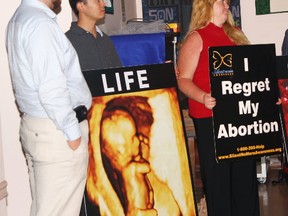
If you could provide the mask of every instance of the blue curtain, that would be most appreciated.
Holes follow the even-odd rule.
[[[148,65],[149,64],[160,64],[165,62],[165,32],[161,33],[155,33],[139,34],[121,35],[117,35],[111,36],[112,41],[113,41],[117,51],[120,57],[123,66]]]

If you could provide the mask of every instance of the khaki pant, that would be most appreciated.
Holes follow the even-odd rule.
[[[80,146],[74,151],[70,148],[62,132],[56,129],[56,127],[50,119],[38,118],[25,115],[21,119],[20,132],[21,142],[27,161],[29,172],[29,177],[32,196],[31,216],[79,216],[80,209],[85,187],[88,161],[88,124],[86,120],[80,123],[82,137]]]

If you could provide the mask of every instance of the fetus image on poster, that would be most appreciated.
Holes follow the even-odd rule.
[[[159,181],[151,169],[149,161],[150,153],[149,138],[153,121],[152,111],[146,97],[129,97],[120,97],[113,99],[107,103],[102,115],[100,126],[100,141],[103,165],[109,179],[123,207],[125,215],[159,215],[160,211],[173,212],[173,215],[181,215],[179,208],[168,187],[163,187],[165,184]],[[159,187],[160,184],[166,197],[159,195],[159,190],[154,190],[155,187]],[[160,199],[164,202],[169,201],[170,205],[165,204],[166,211],[161,206]]]
[[[176,102],[177,96],[173,91],[166,90],[164,91],[157,91],[145,92],[145,95],[113,96],[95,98],[90,118],[89,164],[86,191],[86,203],[88,214],[93,211],[93,215],[124,216],[165,216],[169,215],[178,216],[195,216],[192,190],[186,152],[183,143],[184,137],[180,128],[181,120]]]
[[[117,98],[109,102],[104,110],[101,122],[100,139],[103,164],[109,179],[120,200],[125,212],[129,215],[135,215],[135,211],[138,209],[145,209],[148,214],[148,209],[151,215],[157,215],[157,212],[153,209],[154,205],[154,196],[153,189],[147,175],[151,171],[148,160],[149,150],[149,133],[150,127],[153,122],[151,111],[151,109],[144,98],[138,98],[132,97],[130,98]]]

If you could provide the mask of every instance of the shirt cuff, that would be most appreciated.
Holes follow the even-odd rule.
[[[72,141],[78,139],[80,136],[81,138],[81,132],[79,124],[76,124],[69,128],[64,131],[64,135],[68,141]]]

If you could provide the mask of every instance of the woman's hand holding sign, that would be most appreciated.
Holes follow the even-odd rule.
[[[216,99],[213,97],[212,97],[210,93],[204,93],[203,98],[203,102],[204,106],[208,109],[212,109],[216,104]]]

